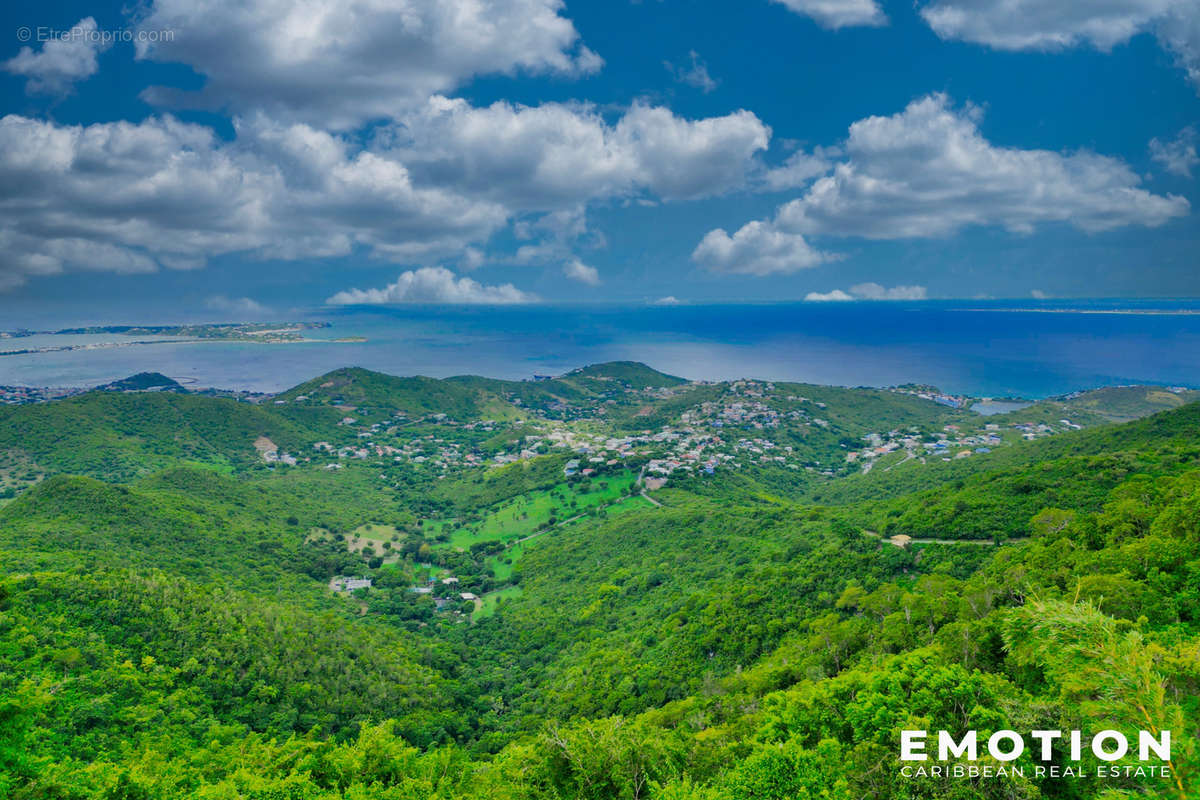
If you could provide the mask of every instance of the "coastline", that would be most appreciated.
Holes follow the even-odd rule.
[[[335,344],[364,343],[368,341],[367,337],[353,336],[330,339],[317,339],[304,337],[288,338],[261,338],[243,337],[170,338],[122,342],[118,341],[68,345],[52,345],[14,350],[0,350],[0,357],[119,348],[167,344],[216,344],[241,343],[265,345],[314,344]]]
[[[1066,308],[1025,308],[1015,307],[999,308],[973,307],[971,308],[947,309],[953,311],[1008,313],[1076,314],[1097,315],[1133,315],[1156,316],[1183,316],[1200,315],[1200,309],[1106,309]]]

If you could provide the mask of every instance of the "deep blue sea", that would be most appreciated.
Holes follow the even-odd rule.
[[[1103,385],[1147,383],[1200,387],[1200,301],[1096,301],[1081,302],[943,301],[900,303],[874,302],[650,307],[546,306],[494,307],[366,307],[317,310],[294,319],[325,320],[333,326],[308,333],[325,341],[278,345],[223,342],[177,343],[0,357],[0,384],[85,387],[143,371],[157,371],[201,386],[278,391],[337,367],[355,365],[394,374],[442,377],[466,373],[508,378],[560,373],[588,363],[622,359],[638,360],[664,371],[695,379],[750,377],[855,386],[885,386],[911,382],[934,384],[946,391],[982,397],[1042,397]],[[0,340],[0,349],[80,341],[120,340],[116,337],[54,337]],[[171,320],[113,320],[113,324],[156,324]],[[333,343],[332,338],[366,336],[365,343]]]

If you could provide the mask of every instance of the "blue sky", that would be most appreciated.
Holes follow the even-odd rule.
[[[302,7],[278,0],[151,0],[131,15],[126,4],[64,3],[4,7],[0,139],[0,314],[113,319],[270,316],[329,303],[677,302],[1012,297],[1191,297],[1199,295],[1200,11],[1193,0],[1114,0],[1103,9],[1067,0],[996,1],[746,0],[742,2],[494,0],[411,0],[403,7],[380,0],[315,0]]]

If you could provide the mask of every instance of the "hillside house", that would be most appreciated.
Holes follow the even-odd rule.
[[[372,587],[372,578],[360,577],[339,576],[332,579],[330,583],[331,590],[335,592],[351,592],[360,589],[368,589]]]

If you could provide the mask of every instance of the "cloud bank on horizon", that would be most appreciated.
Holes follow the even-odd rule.
[[[871,282],[853,286],[847,291],[836,289],[825,293],[817,292],[810,292],[803,299],[807,302],[829,302],[863,300],[879,301],[884,300],[900,301],[925,300],[928,296],[926,288],[918,285],[887,287]]]
[[[1127,149],[1103,153],[1087,136],[1069,144],[1012,135],[1013,119],[996,120],[988,99],[927,86],[895,87],[905,103],[814,124],[812,135],[786,111],[791,77],[763,75],[754,93],[718,49],[664,42],[660,91],[630,83],[625,52],[592,44],[611,39],[589,9],[568,8],[559,0],[415,0],[401,9],[385,1],[212,0],[202,11],[183,0],[151,0],[134,18],[119,9],[78,20],[72,36],[25,44],[0,62],[10,90],[0,133],[0,292],[37,298],[40,286],[91,273],[154,277],[236,264],[242,277],[309,264],[327,286],[347,271],[375,288],[324,291],[309,303],[530,303],[545,295],[561,298],[677,295],[800,297],[810,300],[907,300],[948,294],[937,264],[903,271],[894,257],[926,240],[999,242],[1002,249],[1038,237],[1065,252],[1111,234],[1130,250],[1165,247],[1164,281],[1198,265],[1178,260],[1196,233],[1192,219],[1193,176],[1200,83],[1200,7],[1189,0],[1118,0],[1100,5],[1051,0],[932,0],[910,10],[869,0],[763,0],[761,9],[816,45],[832,48],[838,37],[872,36],[897,47],[913,35],[893,29],[916,22],[955,59],[954,42],[978,48],[972,60],[1121,49],[1144,33],[1169,55],[1176,83],[1193,87],[1190,110]],[[120,69],[142,70],[138,84],[108,81],[105,91],[146,111],[117,119],[87,92],[120,60]],[[230,283],[204,293],[207,308],[266,313],[250,288]],[[114,46],[98,21],[121,20],[133,42]],[[201,81],[170,81],[182,65]],[[797,47],[794,67],[805,70],[805,52]]]

